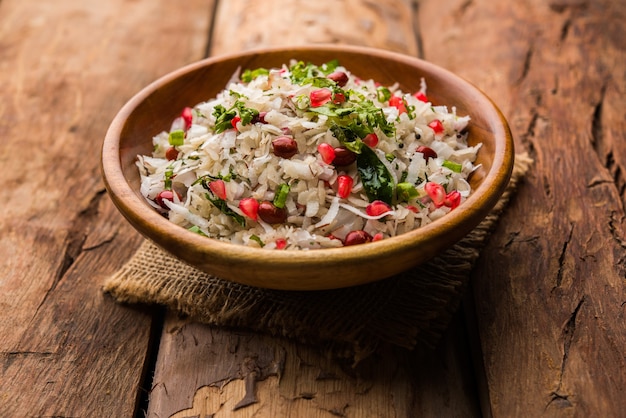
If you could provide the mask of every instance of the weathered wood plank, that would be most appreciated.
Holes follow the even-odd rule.
[[[264,1],[262,5],[253,0],[219,1],[216,26],[211,51],[212,55],[216,55],[245,50],[262,46],[290,46],[314,43],[336,43],[375,47],[405,53],[415,56],[419,53],[419,43],[413,30],[414,1],[408,0],[321,0],[316,1],[298,0],[287,1],[275,0]]]
[[[123,102],[149,81],[196,58],[203,49],[210,20],[211,1],[193,0],[184,8],[167,1],[129,1],[87,2],[61,0],[51,3],[2,0],[0,10],[0,162],[3,173],[0,220],[0,310],[0,416],[99,416],[104,410],[108,416],[130,416],[134,413],[149,343],[151,319],[147,311],[121,307],[99,292],[103,278],[120,267],[141,240],[106,199],[99,171],[100,145],[109,123]]]
[[[287,341],[256,334],[214,328],[169,316],[162,340],[147,417],[173,417],[177,418],[206,417],[327,417],[331,416],[354,417],[377,417],[440,416],[475,417],[480,415],[472,376],[459,374],[458,370],[467,369],[468,347],[458,328],[462,326],[459,318],[437,350],[392,350],[367,360],[356,368],[328,357],[322,352]]]
[[[626,85],[623,20],[626,16],[626,3],[618,1],[531,1],[494,4],[487,0],[461,1],[420,1],[420,9],[425,57],[460,74],[484,89],[501,107],[509,119],[519,148],[528,149],[537,163],[484,253],[473,284],[493,416],[613,416],[626,407],[626,399],[623,395],[626,384],[626,329],[623,323],[625,302],[626,252],[624,222],[626,151],[624,110],[626,103],[623,93]]]
[[[435,352],[401,352],[387,353],[354,370],[326,357],[314,348],[264,336],[203,326],[170,316],[166,320],[158,357],[148,411],[148,417],[173,416],[177,418],[210,416],[215,417],[287,416],[318,417],[337,416],[354,417],[459,416],[476,416],[480,414],[462,320],[458,317],[448,334]],[[211,53],[217,55],[246,50],[256,47],[295,45],[316,42],[344,43],[385,48],[417,56],[418,44],[413,27],[413,6],[411,1],[320,1],[314,2],[273,0],[264,2],[262,7],[250,1],[220,2],[214,26]],[[241,401],[247,406],[237,408]]]

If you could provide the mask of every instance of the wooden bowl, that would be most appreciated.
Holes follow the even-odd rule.
[[[514,157],[513,141],[506,120],[491,100],[475,87],[452,73],[422,60],[390,52],[360,47],[334,46],[309,46],[258,50],[245,53],[211,58],[192,64],[166,75],[143,89],[124,106],[113,120],[104,140],[102,152],[102,171],[109,194],[118,209],[137,230],[160,247],[196,268],[228,280],[258,287],[291,290],[312,290],[337,288],[358,285],[389,277],[426,261],[455,243],[480,223],[496,203],[507,185],[512,169]],[[171,223],[147,204],[139,190],[139,175],[135,163],[137,155],[152,153],[152,136],[168,128],[182,108],[210,99],[223,89],[237,68],[246,69],[278,67],[292,59],[319,64],[335,59],[354,74],[364,79],[372,78],[386,85],[398,82],[402,91],[418,91],[422,76],[427,82],[429,99],[435,104],[455,105],[459,114],[471,116],[468,140],[470,144],[483,143],[476,160],[480,167],[471,177],[472,195],[456,209],[429,225],[405,234],[368,244],[331,249],[290,251],[266,250],[235,245],[204,237]]]

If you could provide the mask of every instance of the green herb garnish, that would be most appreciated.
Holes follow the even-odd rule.
[[[174,130],[169,133],[168,140],[169,144],[173,146],[179,146],[184,144],[185,132],[182,130]]]
[[[462,165],[458,163],[452,161],[446,160],[444,160],[442,164],[442,166],[443,166],[453,171],[453,172],[460,173],[462,170]]]
[[[238,114],[241,119],[241,122],[244,126],[250,123],[259,113],[256,109],[246,107],[244,102],[237,100],[231,108],[227,109],[222,105],[216,105],[214,109],[213,115],[216,119],[215,128],[215,133],[220,133],[232,128],[232,121]]]
[[[392,204],[394,187],[393,178],[387,168],[382,162],[371,148],[363,146],[360,154],[357,154],[357,169],[367,196],[370,202],[376,200],[380,200],[390,205]]]
[[[217,197],[212,193],[210,192],[205,194],[205,197],[217,208],[223,213],[230,217],[241,226],[245,228],[245,218],[232,210],[228,205],[226,201]]]
[[[164,190],[171,190],[172,188],[172,178],[174,177],[173,173],[173,169],[171,166],[167,167],[164,173]]]
[[[206,237],[207,235],[197,226],[195,225],[187,229],[191,232],[193,232]]]
[[[243,72],[241,76],[241,80],[246,83],[250,82],[255,79],[261,75],[267,75],[269,74],[269,70],[261,67],[253,70],[247,69]]]
[[[396,189],[396,193],[398,201],[407,201],[418,196],[418,193],[414,185],[408,182],[402,182],[397,184]]]
[[[274,206],[278,208],[284,208],[290,189],[289,185],[287,184],[281,184],[278,188],[275,193],[275,196],[273,202]]]
[[[252,240],[256,242],[262,247],[266,246],[265,245],[265,244],[261,239],[261,238],[256,235],[251,235],[250,238],[250,240]]]
[[[390,91],[387,87],[382,86],[378,86],[376,92],[377,90],[377,98],[380,103],[384,103],[388,101],[391,97],[392,95]]]
[[[331,86],[335,84],[332,80],[323,81],[322,79],[326,79],[326,76],[333,72],[339,65],[338,60],[333,60],[319,66],[309,63],[305,64],[302,60],[289,67],[291,80],[293,84],[304,85],[310,84],[322,87]],[[330,84],[326,84],[324,83],[330,82]]]

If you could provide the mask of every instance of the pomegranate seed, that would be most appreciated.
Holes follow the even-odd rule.
[[[298,147],[297,143],[293,138],[286,136],[281,136],[272,140],[273,154],[279,157],[288,159],[298,153]]]
[[[406,113],[407,111],[403,98],[402,98],[398,96],[392,96],[389,100],[389,105],[398,109],[399,113],[399,114]]]
[[[445,206],[449,207],[452,209],[454,209],[459,206],[459,205],[461,201],[461,194],[456,190],[452,191],[446,195],[446,197],[444,201]]]
[[[414,95],[414,97],[420,101],[427,103],[429,102],[429,100],[427,96],[424,93],[420,92],[416,92]]]
[[[376,233],[372,238],[372,242],[379,241],[383,239],[384,238],[383,233],[379,232],[380,233]]]
[[[340,87],[342,87],[346,85],[349,79],[347,74],[345,72],[339,71],[335,71],[327,76],[327,78],[335,82]]]
[[[441,207],[444,203],[446,198],[446,194],[445,190],[442,185],[434,182],[427,182],[424,187],[425,190],[435,205],[437,207]]]
[[[335,156],[332,162],[335,166],[346,166],[352,164],[356,159],[356,154],[350,150],[344,147],[338,147],[334,149]]]
[[[250,197],[242,199],[239,203],[239,209],[248,217],[255,221],[258,219],[258,213],[259,203],[255,198]]]
[[[422,153],[424,158],[427,162],[431,158],[437,158],[438,154],[432,148],[425,146],[419,146],[416,150],[417,152]]]
[[[354,182],[353,178],[348,175],[339,175],[337,179],[338,189],[337,193],[339,197],[343,198],[347,198],[351,193]]]
[[[343,242],[344,246],[357,245],[367,243],[372,241],[372,237],[366,232],[362,230],[355,230],[357,231],[352,231],[347,234]]]
[[[276,249],[283,249],[286,247],[287,243],[288,242],[284,239],[282,238],[278,238],[280,239],[276,239],[275,243],[276,247]]]
[[[167,205],[166,205],[164,201],[168,200],[166,201],[174,202],[175,198],[174,197],[174,193],[176,193],[176,197],[180,200],[181,200],[181,198],[179,194],[171,190],[162,190],[164,191],[159,192],[155,199],[155,201],[158,205],[164,209],[169,209]]]
[[[236,116],[231,120],[231,124],[234,129],[237,129],[237,126],[238,122],[242,119],[238,116]]]
[[[437,119],[436,119],[432,121],[427,125],[436,133],[435,134],[444,132],[444,127],[441,121]]]
[[[375,200],[366,207],[366,213],[370,216],[378,216],[391,211],[391,207],[386,203],[382,201],[378,200]]]
[[[193,119],[192,109],[189,107],[185,107],[181,113],[181,117],[183,118],[185,127],[185,130],[187,130],[191,127]]]
[[[332,91],[326,88],[321,89],[313,90],[310,94],[310,103],[311,107],[319,107],[329,102],[332,98]]]
[[[342,93],[335,93],[333,96],[333,103],[336,104],[340,104],[345,102],[346,100],[346,98],[344,94]]]
[[[226,195],[226,190],[225,183],[223,180],[219,179],[217,180],[211,181],[208,185],[213,194],[215,195],[219,198],[223,200],[226,200],[227,196]]]
[[[329,144],[327,143],[322,143],[318,145],[317,149],[320,154],[323,161],[327,164],[331,164],[335,158],[335,151],[333,147]]]
[[[175,147],[169,147],[166,151],[165,155],[167,160],[176,160],[177,156],[178,156],[179,152]]]
[[[368,146],[373,148],[374,147],[378,144],[379,140],[378,136],[374,133],[370,133],[364,137],[362,141]]]
[[[267,223],[272,224],[283,223],[287,219],[288,213],[286,208],[279,208],[275,206],[272,202],[268,201],[264,201],[259,204],[257,213],[260,218]]]

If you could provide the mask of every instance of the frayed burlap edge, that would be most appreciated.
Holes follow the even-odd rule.
[[[383,343],[413,349],[419,342],[432,347],[438,341],[458,307],[473,266],[500,216],[533,161],[525,154],[516,155],[513,172],[508,186],[498,203],[481,223],[463,239],[443,253],[426,263],[397,276],[370,284],[343,289],[308,292],[281,291],[255,288],[223,280],[200,271],[172,257],[148,241],[144,242],[133,256],[124,266],[105,281],[103,289],[121,303],[158,304],[203,323],[218,326],[240,328],[293,339],[303,343],[323,345],[339,357],[352,358],[355,364],[371,354]]]

